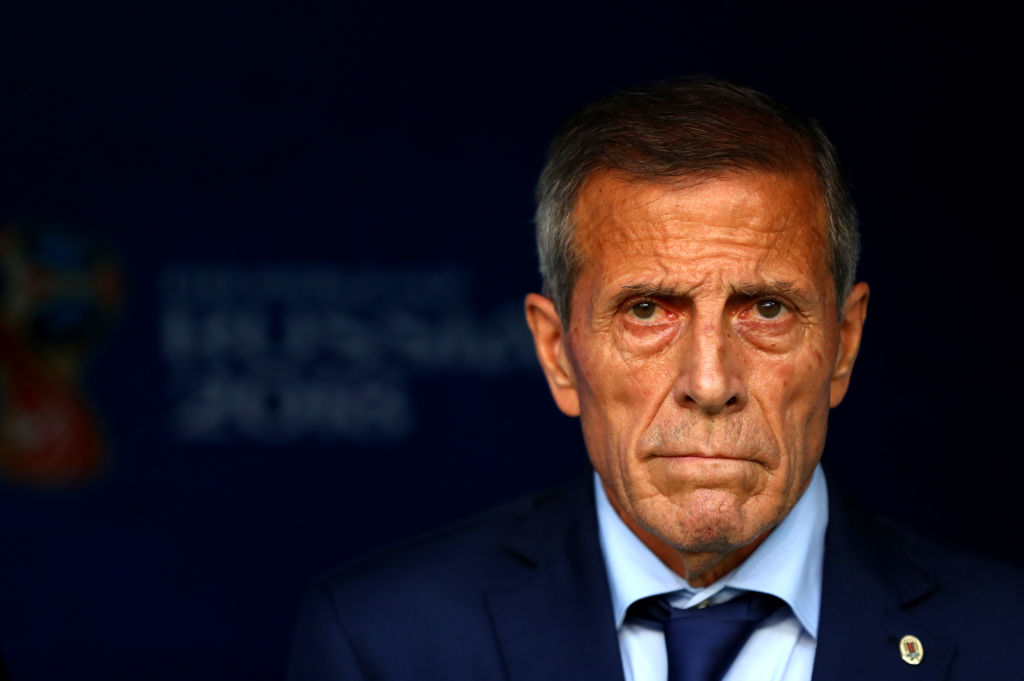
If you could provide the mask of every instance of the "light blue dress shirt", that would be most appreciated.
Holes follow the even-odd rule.
[[[598,476],[594,476],[600,540],[608,575],[626,681],[665,681],[667,677],[667,657],[663,632],[648,626],[624,621],[627,609],[635,601],[653,595],[676,592],[671,598],[673,607],[688,608],[710,599],[711,603],[726,601],[745,590],[764,592],[777,596],[787,604],[754,631],[722,681],[811,681],[818,627],[825,531],[828,520],[828,496],[823,472],[818,465],[806,491],[783,521],[741,565],[709,586],[695,589],[658,559],[626,525],[611,506]]]

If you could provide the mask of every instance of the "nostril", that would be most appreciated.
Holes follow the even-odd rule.
[[[726,406],[730,406],[736,404],[737,402],[737,397],[733,396],[726,402]]]

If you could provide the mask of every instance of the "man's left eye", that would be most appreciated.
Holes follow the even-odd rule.
[[[768,319],[772,319],[778,317],[785,308],[781,302],[771,299],[759,300],[755,305],[755,307],[760,317]]]
[[[648,320],[653,318],[657,312],[657,305],[650,301],[642,301],[633,305],[631,309],[632,314],[636,317],[643,320]]]

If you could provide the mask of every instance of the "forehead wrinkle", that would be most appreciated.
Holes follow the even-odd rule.
[[[791,263],[786,254],[799,247],[805,232],[787,224],[768,230],[752,227],[723,224],[711,233],[707,232],[708,223],[697,220],[682,220],[662,221],[622,222],[611,219],[599,226],[592,226],[588,240],[587,255],[599,255],[603,249],[616,248],[632,255],[651,259],[649,263],[653,268],[671,271],[675,268],[665,262],[680,259],[688,260],[690,265],[698,265],[701,260],[721,259],[749,267],[753,248],[757,265],[777,262]]]
[[[644,283],[645,278],[707,281],[711,278],[731,279],[742,285],[746,280],[760,284],[763,279],[817,279],[818,273],[828,274],[824,203],[816,192],[792,192],[785,203],[771,200],[776,184],[788,185],[794,177],[755,174],[756,186],[747,185],[742,193],[714,191],[717,177],[688,187],[642,182],[611,184],[599,181],[613,178],[592,176],[578,198],[575,219],[581,267],[595,267],[606,277],[629,283]],[[618,251],[618,257],[604,257],[608,250]],[[685,201],[677,201],[679,189],[685,191]],[[617,294],[621,284],[609,282]]]
[[[674,178],[670,181],[646,180],[611,171],[597,171],[587,178],[578,195],[573,214],[577,229],[590,221],[583,219],[600,217],[590,227],[597,227],[622,214],[645,213],[652,217],[675,212],[675,198],[681,191],[686,193],[692,213],[707,215],[717,213],[732,225],[756,222],[763,216],[763,210],[779,182],[808,184],[813,191],[795,193],[783,207],[776,205],[770,231],[784,231],[801,215],[814,214],[814,223],[824,230],[827,223],[827,207],[814,175],[766,172],[744,173],[715,173],[707,176]],[[720,181],[728,182],[737,176],[760,180],[756,185],[748,184],[723,196],[718,192],[693,191]],[[629,187],[629,191],[618,191],[608,181]],[[664,201],[663,207],[650,208]],[[737,214],[746,218],[736,221]],[[763,231],[765,225],[760,225],[757,231]]]
[[[610,281],[606,291],[646,292],[655,295],[685,296],[705,287],[732,294],[751,295],[755,294],[799,292],[803,289],[793,278],[776,278],[762,271],[762,259],[753,268],[743,262],[741,257],[737,259],[739,266],[734,270],[721,266],[720,262],[713,263],[711,267],[692,266],[686,267],[673,267],[660,258],[638,271],[626,272]]]
[[[807,197],[798,197],[794,200],[781,205],[774,205],[766,217],[768,189],[763,187],[754,188],[746,187],[742,193],[733,192],[723,196],[717,193],[687,193],[685,214],[680,217],[676,194],[671,187],[665,187],[649,198],[645,195],[652,192],[640,192],[622,197],[610,218],[616,218],[621,212],[645,215],[645,227],[653,227],[662,232],[670,232],[691,226],[713,226],[722,227],[733,233],[753,232],[757,236],[763,237],[792,231],[794,226],[804,227],[807,214],[813,211]]]

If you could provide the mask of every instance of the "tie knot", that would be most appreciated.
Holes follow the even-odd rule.
[[[751,634],[761,622],[779,609],[783,601],[773,596],[757,592],[746,592],[724,603],[686,609],[672,608],[666,595],[644,598],[630,606],[629,613],[633,620],[664,628],[669,666],[669,681],[719,681]]]
[[[697,606],[685,609],[673,607],[670,603],[670,593],[644,598],[633,603],[628,610],[629,618],[652,624],[661,625],[670,620],[691,619],[747,621],[760,622],[775,612],[783,603],[779,598],[765,593],[748,591],[722,603]]]

